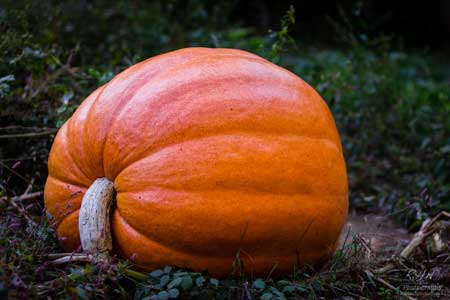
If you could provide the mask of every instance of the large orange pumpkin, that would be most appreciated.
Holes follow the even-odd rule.
[[[49,158],[49,175],[45,188],[45,204],[57,227],[57,233],[64,248],[70,252],[80,247],[79,224],[79,209],[85,192],[97,178],[106,178],[114,189],[116,202],[111,217],[113,252],[148,269],[169,265],[175,265],[200,271],[206,269],[218,278],[230,274],[238,250],[247,272],[266,276],[275,265],[277,273],[291,272],[294,266],[322,261],[333,253],[348,210],[346,169],[339,137],[331,114],[326,104],[314,89],[292,73],[248,52],[230,49],[187,48],[154,57],[132,66],[92,93],[57,133]]]

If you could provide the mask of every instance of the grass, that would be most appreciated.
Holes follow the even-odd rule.
[[[333,258],[323,266],[306,266],[283,278],[250,278],[237,275],[224,280],[218,280],[203,273],[197,273],[168,266],[160,270],[155,270],[147,274],[130,272],[132,265],[115,258],[108,263],[89,264],[81,263],[72,263],[64,265],[55,265],[51,263],[54,257],[50,255],[61,251],[57,245],[54,233],[44,216],[37,220],[38,211],[43,209],[38,202],[33,202],[25,207],[19,206],[20,210],[11,204],[11,199],[2,199],[0,218],[1,245],[0,250],[1,263],[0,282],[6,282],[10,299],[30,298],[35,299],[162,299],[176,298],[189,299],[340,299],[347,297],[355,299],[398,299],[412,288],[414,298],[419,287],[430,286],[440,290],[431,292],[425,288],[424,293],[428,300],[450,292],[445,286],[448,282],[448,273],[450,269],[450,257],[448,252],[442,252],[438,255],[433,255],[431,248],[418,249],[413,256],[403,260],[391,260],[384,251],[374,252],[370,245],[364,237],[348,232],[345,243],[337,250]],[[390,263],[394,264],[390,271],[379,275],[375,271]]]
[[[0,65],[0,297],[7,293],[10,298],[76,299],[164,299],[174,297],[193,299],[365,299],[399,299],[399,287],[433,284],[438,287],[448,283],[445,278],[427,278],[428,274],[449,274],[449,254],[431,252],[430,240],[421,245],[408,261],[395,261],[395,269],[379,276],[373,271],[386,265],[390,257],[385,253],[375,253],[363,237],[350,234],[348,243],[326,265],[303,268],[284,278],[247,278],[238,276],[219,281],[209,276],[169,267],[143,275],[133,274],[131,265],[116,258],[107,264],[80,264],[54,265],[49,254],[61,253],[54,231],[49,225],[41,196],[23,199],[20,195],[41,192],[47,175],[46,161],[54,133],[94,88],[105,83],[126,67],[146,57],[176,48],[199,45],[243,48],[259,54],[293,71],[313,86],[324,98],[333,112],[343,143],[349,176],[351,209],[363,213],[373,212],[389,216],[409,230],[417,231],[425,220],[442,210],[450,210],[450,85],[449,60],[445,53],[433,53],[423,49],[407,50],[397,46],[395,38],[383,36],[370,37],[347,26],[346,17],[333,23],[336,28],[336,43],[332,46],[307,45],[289,37],[290,28],[295,25],[294,8],[290,8],[277,30],[264,35],[257,34],[253,29],[227,23],[225,1],[211,8],[201,5],[172,6],[156,1],[145,9],[138,4],[123,9],[127,2],[119,1],[114,5],[99,1],[97,6],[79,7],[74,3],[54,6],[45,1],[20,4],[9,1],[0,14],[0,31],[2,35]],[[84,18],[70,18],[63,12],[68,9]],[[411,298],[420,292],[413,289]]]

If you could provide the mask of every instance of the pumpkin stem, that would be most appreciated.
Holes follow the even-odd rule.
[[[82,200],[81,207],[79,213],[79,222],[78,222],[81,244],[83,251],[92,254],[96,260],[103,260],[107,259],[109,253],[112,249],[112,241],[110,219],[110,215],[111,205],[113,201],[114,189],[113,183],[106,178],[100,178],[95,180],[86,192]]]

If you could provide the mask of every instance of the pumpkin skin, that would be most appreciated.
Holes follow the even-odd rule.
[[[62,245],[68,252],[79,248],[78,213],[83,195],[96,178],[106,177],[114,183],[117,201],[110,220],[115,253],[147,269],[159,268],[165,265],[174,265],[199,271],[208,270],[213,276],[224,277],[232,272],[232,264],[239,250],[247,273],[265,277],[276,264],[275,274],[290,273],[295,265],[320,262],[332,255],[348,211],[346,168],[338,132],[328,107],[316,91],[294,74],[255,55],[241,50],[227,49],[187,48],[154,57],[128,68],[89,96],[57,133],[49,157],[49,174],[45,188],[45,205],[53,220]]]

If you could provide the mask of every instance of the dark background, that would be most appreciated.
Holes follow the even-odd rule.
[[[428,48],[438,50],[448,50],[450,46],[450,0],[412,1],[345,0],[341,1],[319,0],[310,1],[302,0],[285,1],[265,0],[233,0],[229,1],[195,0],[183,1],[177,0],[159,1],[120,1],[114,2],[102,0],[94,1],[20,1],[1,0],[0,5],[0,13],[4,15],[14,9],[33,14],[36,18],[36,24],[42,21],[38,19],[52,14],[50,10],[60,10],[63,20],[73,25],[53,23],[54,29],[68,35],[74,34],[74,30],[85,31],[90,29],[80,28],[84,24],[89,23],[89,18],[98,18],[99,30],[120,18],[134,16],[127,19],[127,25],[140,27],[145,23],[148,28],[155,29],[162,18],[171,21],[174,27],[181,24],[180,32],[200,28],[204,30],[214,26],[216,30],[230,27],[231,24],[252,28],[258,34],[265,34],[268,29],[278,29],[280,20],[291,4],[295,7],[296,26],[292,27],[291,35],[305,42],[335,46],[335,30],[332,22],[347,23],[347,30],[363,33],[368,39],[382,35],[390,35],[398,47],[415,48]],[[112,27],[111,30],[123,30],[123,28]],[[70,39],[70,36],[63,36],[62,39]],[[171,32],[171,38],[176,38]],[[91,28],[94,32],[97,28]]]
[[[298,24],[293,34],[315,42],[319,40],[323,42],[333,40],[334,32],[328,19],[341,20],[340,7],[345,13],[354,27],[365,27],[360,30],[367,30],[370,35],[393,34],[408,47],[419,47],[448,48],[450,44],[450,1],[445,0],[423,1],[377,1],[373,0],[363,1],[348,0],[344,1],[330,1],[324,0],[306,1],[302,0],[292,1],[260,1],[254,0],[250,1],[237,1],[232,14],[234,18],[243,20],[246,24],[260,28],[272,27],[278,25],[279,19],[291,3],[296,7],[296,19]],[[359,24],[361,20],[365,24]]]

